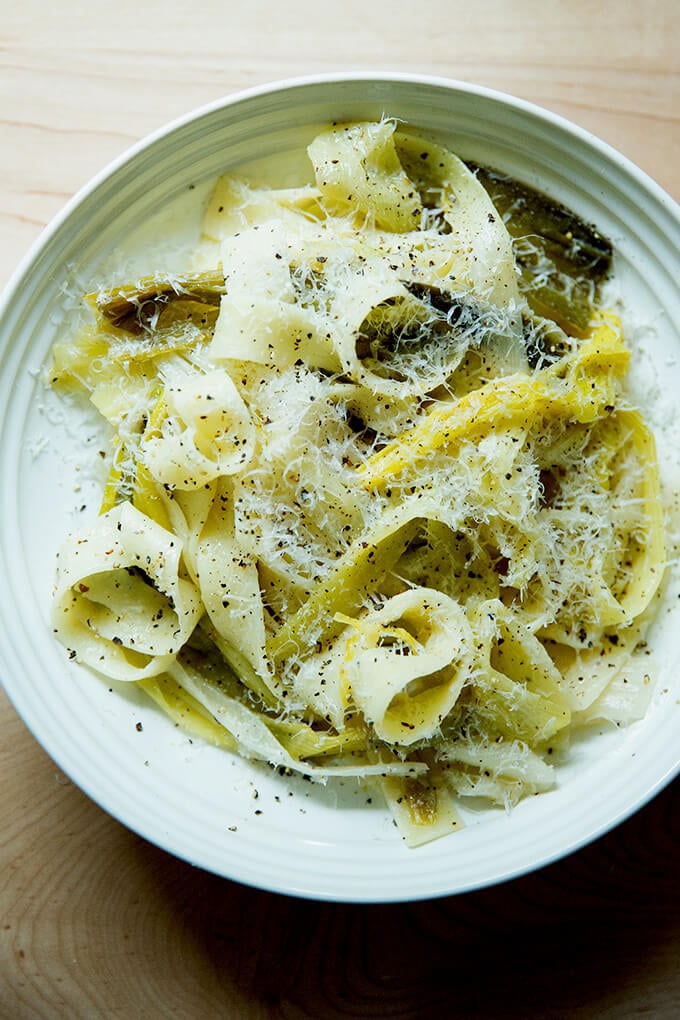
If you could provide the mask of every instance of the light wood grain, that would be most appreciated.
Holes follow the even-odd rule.
[[[671,787],[624,825],[586,849],[535,874],[480,893],[421,904],[363,907],[308,903],[251,890],[193,869],[126,831],[72,785],[36,744],[3,695],[0,699],[0,1017],[4,1020],[71,1018],[364,1018],[368,1017],[671,1018],[680,1015],[678,856],[678,785]],[[181,113],[243,87],[300,74],[359,68],[425,72],[474,81],[539,103],[603,137],[680,199],[680,6],[673,0],[635,4],[520,0],[420,0],[414,5],[346,0],[333,8],[299,1],[189,4],[176,0],[118,3],[29,0],[5,6],[0,27],[0,284],[6,281],[41,229],[83,183],[135,140]]]
[[[94,0],[83,15],[74,0],[54,6],[42,0],[28,0],[5,17],[0,83],[0,214],[4,242],[0,251],[0,282],[4,282],[33,239],[76,189],[139,137],[197,106],[243,87],[300,74],[361,68],[424,72],[473,81],[535,101],[595,132],[653,175],[673,196],[680,197],[680,91],[677,51],[680,9],[674,0],[652,0],[643,5],[624,5],[616,0],[601,2],[542,3],[537,0],[488,0],[477,4],[426,0],[404,7],[389,3],[348,0],[331,16],[323,6],[303,2],[202,3],[197,13],[176,0],[141,4],[120,0],[114,17],[108,4]]]

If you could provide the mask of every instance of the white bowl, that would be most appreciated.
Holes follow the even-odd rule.
[[[106,684],[70,662],[51,636],[48,617],[56,550],[83,505],[96,505],[96,482],[87,467],[96,457],[96,433],[44,390],[37,376],[55,338],[69,329],[76,300],[98,273],[110,272],[131,250],[141,269],[149,270],[149,247],[160,234],[192,237],[191,216],[211,177],[247,161],[299,149],[328,121],[393,116],[445,135],[458,154],[503,169],[563,201],[614,241],[622,290],[638,340],[633,383],[650,401],[666,484],[677,490],[679,450],[674,394],[680,391],[680,220],[675,202],[627,160],[582,130],[527,103],[465,83],[403,75],[355,74],[284,82],[226,98],[172,124],[131,149],[77,195],[43,234],[11,281],[0,307],[0,572],[0,669],[4,688],[32,732],[65,773],[108,812],[153,843],[216,874],[270,890],[330,900],[388,901],[424,898],[482,887],[534,869],[578,848],[621,821],[661,789],[678,772],[680,668],[677,610],[679,583],[673,571],[651,643],[657,682],[646,718],[626,729],[595,732],[577,743],[554,791],[525,801],[510,813],[485,810],[464,831],[416,850],[405,848],[384,811],[349,786],[317,788],[188,740],[130,687]]]

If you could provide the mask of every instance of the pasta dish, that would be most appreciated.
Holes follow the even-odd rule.
[[[86,393],[109,431],[100,515],[67,538],[59,556],[52,617],[55,634],[73,658],[103,676],[136,684],[185,730],[237,754],[322,781],[351,776],[381,791],[407,844],[417,845],[461,827],[461,804],[509,804],[551,788],[573,732],[598,720],[627,723],[644,713],[650,680],[636,665],[665,568],[664,519],[653,434],[625,392],[630,353],[616,309],[603,299],[612,264],[611,245],[569,210],[499,172],[466,163],[441,144],[393,121],[330,125],[308,147],[310,178],[293,187],[264,187],[236,173],[218,179],[204,212],[201,241],[186,275],[150,272],[142,279],[105,284],[88,298],[91,316],[76,338],[55,346],[49,374],[53,387]]]

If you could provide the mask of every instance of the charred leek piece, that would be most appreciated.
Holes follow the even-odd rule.
[[[110,291],[102,291],[89,295],[87,299],[106,328],[112,326],[132,335],[140,335],[151,330],[166,329],[178,324],[189,322],[196,326],[212,331],[219,309],[221,298],[225,292],[224,275],[218,270],[181,277],[146,277],[135,283],[122,286]]]
[[[520,270],[520,286],[534,314],[557,323],[567,334],[581,338],[587,334],[599,288],[610,271],[612,259],[612,245],[594,229],[565,207],[531,187],[487,168],[473,166],[474,170],[501,215],[514,242],[515,253]]]

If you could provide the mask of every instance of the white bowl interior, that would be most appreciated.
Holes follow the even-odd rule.
[[[285,172],[318,127],[332,121],[394,116],[442,136],[459,154],[502,169],[541,188],[599,227],[616,245],[619,285],[627,306],[626,326],[635,338],[633,392],[644,403],[656,431],[665,486],[677,493],[680,462],[675,394],[680,390],[680,222],[676,205],[642,173],[603,144],[565,122],[518,101],[467,85],[401,76],[356,75],[342,80],[323,78],[255,90],[217,104],[160,132],[117,162],[80,194],[41,238],[7,290],[0,312],[0,567],[4,581],[0,601],[0,668],[3,685],[30,729],[63,770],[107,811],[148,839],[199,866],[248,884],[303,896],[356,901],[404,900],[458,892],[491,884],[549,862],[601,834],[645,802],[677,772],[680,644],[677,637],[679,580],[673,569],[651,643],[650,672],[658,678],[647,717],[627,729],[599,729],[576,743],[554,791],[526,801],[511,812],[480,810],[463,832],[413,851],[403,847],[386,813],[350,782],[320,788],[188,740],[132,688],[100,681],[72,663],[51,636],[48,617],[56,551],[69,527],[96,511],[99,434],[93,418],[56,400],[40,383],[39,373],[54,340],[73,328],[78,298],[95,282],[124,270],[155,271],[149,259],[163,237],[176,237],[176,246],[158,257],[171,269],[196,234],[199,210],[210,180],[223,171],[263,157]]]

